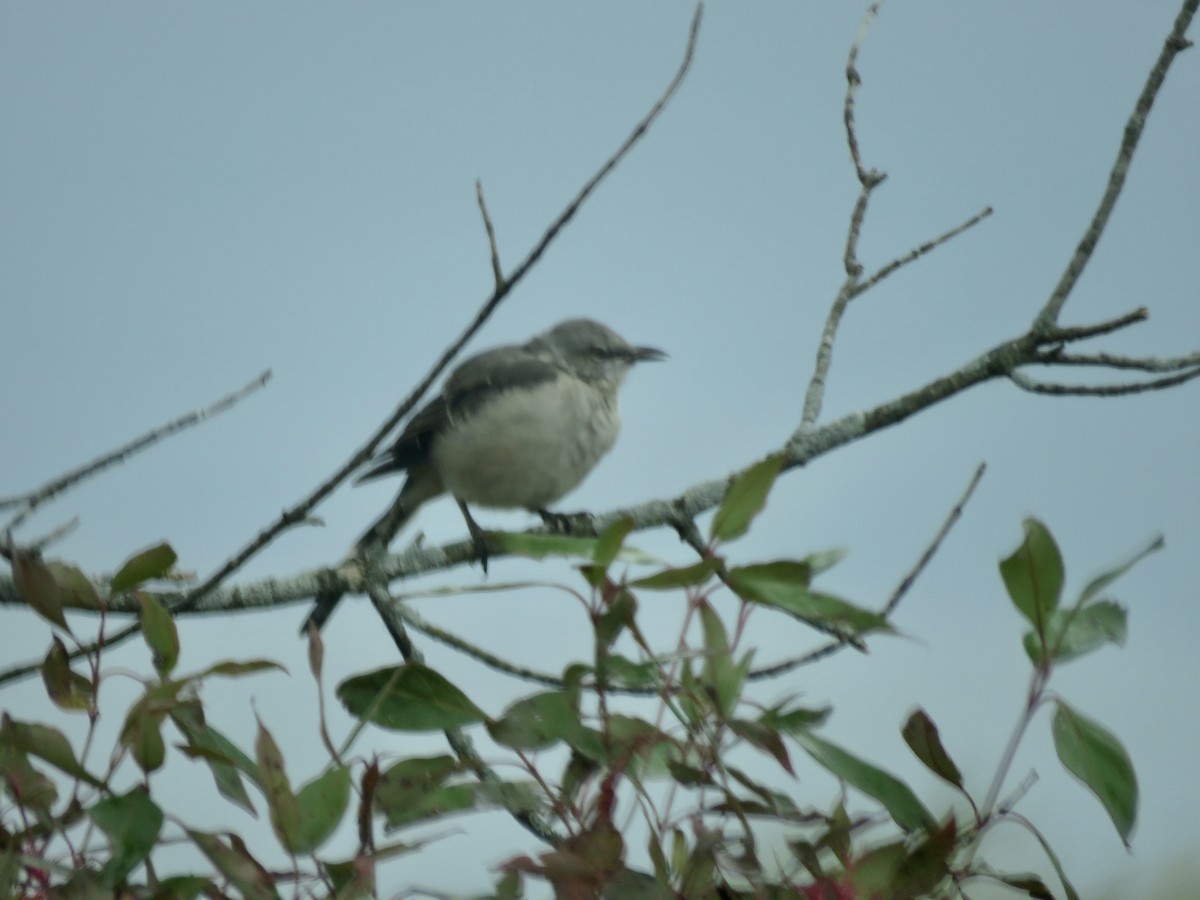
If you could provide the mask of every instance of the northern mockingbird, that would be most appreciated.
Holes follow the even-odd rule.
[[[439,395],[416,413],[391,447],[375,458],[358,483],[402,471],[408,475],[393,507],[358,540],[360,550],[377,539],[390,540],[424,503],[448,492],[456,499],[486,565],[486,539],[469,512],[468,504],[501,509],[523,508],[546,515],[547,507],[574,489],[613,445],[619,430],[618,391],[634,363],[666,358],[658,348],[632,346],[606,326],[588,319],[573,319],[561,323],[521,345],[502,346],[468,358],[450,373]],[[319,599],[302,630],[313,622],[319,628],[332,612],[337,598]]]

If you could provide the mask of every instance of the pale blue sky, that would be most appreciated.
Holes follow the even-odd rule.
[[[26,538],[78,514],[82,525],[56,551],[96,571],[163,537],[175,544],[182,566],[206,574],[338,465],[403,396],[489,292],[491,275],[473,187],[482,178],[506,266],[514,263],[656,98],[678,65],[692,9],[688,4],[109,3],[7,4],[0,8],[0,264],[4,333],[0,495],[16,493],[273,368],[272,385],[237,409],[84,486],[31,523]],[[1132,609],[1129,645],[1067,666],[1057,687],[1123,738],[1144,791],[1133,855],[1126,854],[1097,802],[1056,764],[1045,719],[1037,720],[1013,773],[1041,775],[1021,809],[1042,826],[1087,897],[1130,878],[1138,883],[1200,847],[1200,736],[1195,728],[1200,537],[1196,387],[1114,400],[1040,398],[996,382],[785,476],[740,559],[762,559],[840,545],[852,551],[826,585],[861,604],[878,604],[915,559],[982,459],[990,470],[955,534],[897,614],[905,635],[801,673],[762,696],[796,690],[838,709],[825,734],[909,778],[935,807],[945,800],[899,740],[901,718],[918,701],[933,715],[971,784],[982,794],[1026,687],[1019,620],[1004,596],[994,564],[1018,542],[1022,516],[1039,515],[1060,539],[1072,591],[1162,531],[1168,543],[1113,590]],[[862,14],[858,4],[710,4],[692,72],[670,109],[489,324],[473,348],[522,338],[570,315],[601,317],[633,342],[664,347],[672,361],[633,373],[624,400],[625,431],[615,451],[563,506],[602,510],[675,493],[748,464],[794,429],[823,317],[841,279],[841,248],[856,188],[840,125],[846,51]],[[865,162],[890,173],[876,195],[860,249],[871,268],[992,205],[992,219],[855,302],[840,334],[825,407],[829,419],[908,390],[1024,330],[1057,278],[1096,204],[1127,115],[1176,13],[1175,2],[895,2],[886,6],[862,53],[858,115]],[[1200,230],[1200,55],[1181,55],[1159,99],[1111,226],[1063,316],[1066,324],[1093,322],[1147,305],[1151,321],[1089,348],[1175,356],[1200,347],[1194,254]],[[205,696],[221,725],[250,747],[254,705],[283,741],[295,782],[321,766],[299,625],[302,608],[184,623],[184,666],[263,653],[285,661],[293,674],[211,686]],[[430,617],[521,663],[554,670],[589,651],[582,617],[561,599],[489,595],[422,604]],[[385,885],[479,889],[506,854],[536,849],[519,829],[496,816],[457,820],[458,832],[387,871]],[[288,533],[244,571],[243,581],[332,563],[392,495],[390,482],[341,492],[318,511],[326,526]],[[327,631],[330,682],[395,657],[365,602],[347,602]],[[431,647],[432,660],[492,712],[527,688]],[[41,656],[49,635],[33,617],[6,609],[0,644],[5,661]],[[760,662],[782,658],[809,640],[760,616]],[[463,527],[451,502],[424,509],[418,527],[433,542],[459,538]],[[1031,842],[1012,830],[995,835],[994,859],[1044,869]],[[265,828],[216,803],[194,810],[199,827]],[[24,717],[42,709],[39,684],[4,689],[1,705]],[[671,534],[642,534],[635,543],[682,563],[689,556]],[[679,605],[646,602],[647,623],[672,635]],[[795,795],[826,803],[832,787],[807,769]],[[566,576],[498,560],[492,579]],[[131,688],[114,680],[107,724],[114,732]],[[375,744],[401,753],[435,745],[384,734]],[[144,668],[145,650],[131,643],[108,662]],[[157,784],[194,806],[186,778]],[[460,569],[430,583],[471,583],[479,572]]]

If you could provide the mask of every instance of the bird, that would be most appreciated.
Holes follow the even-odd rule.
[[[372,460],[356,484],[399,473],[407,476],[391,509],[371,526],[355,545],[361,549],[381,537],[386,541],[399,532],[424,504],[447,493],[458,503],[486,570],[487,539],[471,515],[469,505],[500,509],[526,509],[553,518],[547,508],[577,487],[612,447],[620,430],[618,394],[630,369],[638,362],[665,360],[666,354],[657,348],[632,345],[607,326],[588,318],[566,320],[520,344],[492,348],[466,359],[449,374],[440,393],[416,413],[393,443]],[[311,624],[321,628],[341,596],[320,597],[301,630],[305,634]]]

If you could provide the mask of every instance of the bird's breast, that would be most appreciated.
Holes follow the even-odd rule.
[[[457,419],[435,440],[431,457],[447,489],[462,501],[489,507],[539,509],[548,507],[577,486],[615,442],[620,424],[615,392],[604,391],[573,378],[561,376],[555,380],[498,394],[469,415]]]

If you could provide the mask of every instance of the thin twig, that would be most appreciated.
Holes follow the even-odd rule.
[[[860,188],[848,225],[843,254],[843,265],[846,276],[830,308],[818,347],[816,363],[805,396],[799,429],[805,430],[813,427],[820,413],[837,328],[851,299],[858,293],[856,289],[863,269],[857,255],[857,249],[871,194],[885,178],[885,174],[864,168],[856,129],[855,110],[857,90],[863,81],[857,67],[858,54],[883,1],[877,0],[867,10],[848,54],[846,70],[847,87],[843,105],[843,122],[847,144]]]
[[[994,213],[990,205],[962,223],[913,249],[906,254],[887,263],[866,279],[858,283],[853,292],[854,296],[863,293],[904,266],[915,261],[938,247],[968,230]]]
[[[1026,391],[1039,394],[1058,396],[1084,396],[1105,397],[1130,395],[1169,388],[1200,377],[1200,367],[1182,373],[1142,382],[1132,382],[1103,385],[1073,385],[1038,381],[1019,371],[1009,372],[1009,377],[1014,384]]]
[[[55,478],[38,489],[22,495],[0,499],[0,509],[23,504],[24,508],[4,528],[5,533],[14,530],[38,507],[86,479],[124,461],[164,439],[230,409],[247,396],[265,385],[271,378],[271,370],[266,370],[245,386],[207,406],[184,415],[152,430],[122,446],[74,470]]]
[[[1037,335],[1040,344],[1073,342],[1112,333],[1134,324],[1138,324],[1149,319],[1149,311],[1144,307],[1140,307],[1121,316],[1099,323],[1086,326],[1056,327]]]
[[[1073,354],[1050,350],[1041,352],[1035,356],[1033,362],[1051,366],[1055,365],[1084,366],[1152,372],[1175,372],[1200,366],[1200,352],[1179,357],[1163,358],[1148,357],[1144,358],[1129,357],[1106,353],[1084,354]]]
[[[552,675],[512,664],[477,645],[469,642],[429,622],[400,597],[392,597],[388,612],[400,623],[466,655],[499,672],[524,680],[560,688],[564,686],[562,679]]]
[[[832,305],[824,327],[818,349],[817,360],[806,393],[800,429],[812,429],[820,413],[837,330],[844,313],[850,302],[904,266],[920,258],[955,237],[968,230],[992,214],[992,207],[986,207],[966,221],[884,265],[864,281],[860,279],[861,267],[856,260]],[[852,255],[857,239],[855,220],[865,213],[871,187],[864,184],[856,205],[851,227],[852,242],[848,238],[847,253]]]
[[[76,516],[46,534],[29,542],[25,545],[27,549],[42,552],[47,546],[64,538],[78,527],[80,523],[80,517]],[[4,541],[6,547],[8,542]]]
[[[962,514],[965,507],[973,495],[986,470],[986,463],[980,463],[959,500],[947,515],[939,529],[914,566],[901,580],[880,611],[880,616],[889,617],[931,561]],[[747,678],[758,680],[777,677],[804,665],[808,665],[842,650],[848,644],[843,639],[829,643],[799,657],[762,669],[752,671]]]
[[[969,502],[986,471],[986,463],[981,462],[975,471],[965,491],[947,516],[942,525],[914,567],[900,582],[881,611],[881,616],[890,616],[938,551],[951,530],[961,517],[965,506]]]
[[[1066,268],[1034,322],[1033,330],[1039,334],[1055,326],[1062,308],[1091,257],[1123,189],[1128,171],[1151,109],[1176,56],[1190,45],[1185,33],[1200,4],[1200,0],[1184,0],[1183,5],[1144,86],[1133,111],[1127,121],[1116,158],[1110,171],[1106,189],[1092,218]]]
[[[477,203],[480,209],[488,240],[495,288],[499,290],[504,286],[505,281],[499,257],[495,231],[485,201],[481,180],[476,180],[476,191]]]
[[[849,52],[846,71],[848,85],[843,108],[843,118],[849,149],[859,182],[864,185],[873,180],[882,176],[872,170],[866,170],[863,164],[856,133],[855,118],[855,104],[857,88],[861,83],[861,76],[857,68],[858,53],[865,41],[868,32],[879,12],[883,0],[877,0],[870,5],[863,18]]]

